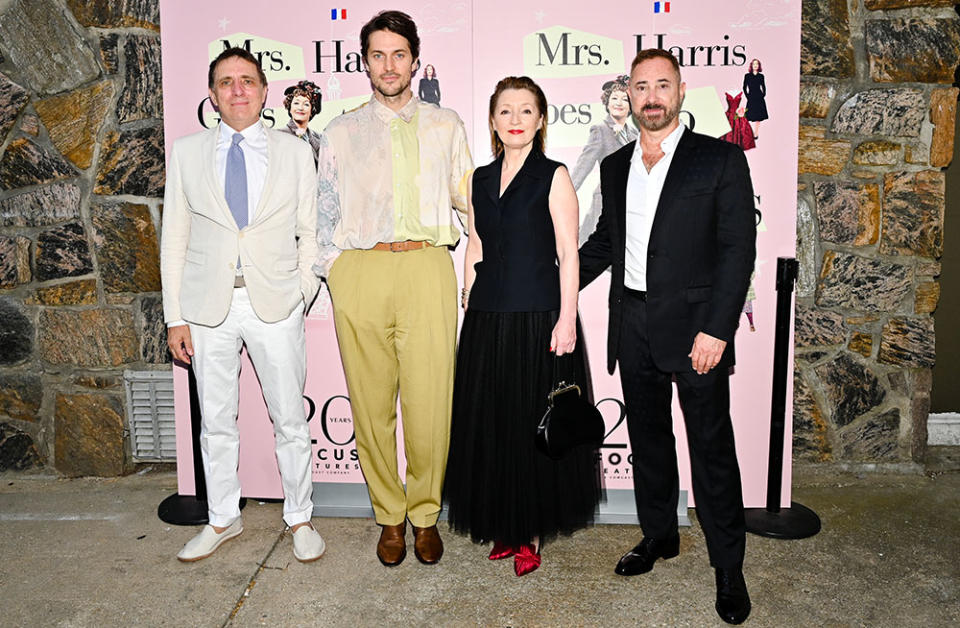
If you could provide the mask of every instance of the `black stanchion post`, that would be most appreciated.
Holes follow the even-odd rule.
[[[205,476],[203,468],[200,440],[201,422],[201,411],[196,380],[192,367],[188,367],[188,383],[190,406],[193,464],[196,495],[182,495],[175,493],[164,499],[158,507],[157,514],[162,521],[175,525],[202,525],[208,523],[208,511]],[[245,505],[246,499],[241,497],[240,505],[241,510]]]
[[[785,426],[787,373],[789,349],[788,345],[792,308],[792,298],[798,265],[796,259],[780,257],[777,261],[776,282],[777,298],[773,376],[773,386],[771,404],[771,425],[769,446],[767,495],[766,508],[745,508],[746,527],[749,532],[762,536],[785,539],[798,539],[816,535],[821,529],[820,519],[813,510],[793,501],[788,509],[780,507]]]

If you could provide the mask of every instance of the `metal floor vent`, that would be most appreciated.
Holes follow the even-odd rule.
[[[132,436],[132,454],[135,461],[154,462],[176,460],[174,394],[173,371],[125,371],[124,376],[128,416],[130,420]]]

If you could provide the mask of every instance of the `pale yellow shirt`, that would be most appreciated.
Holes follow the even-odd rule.
[[[473,167],[463,122],[454,111],[421,102],[415,97],[396,113],[372,97],[368,103],[331,121],[323,133],[318,159],[318,225],[317,236],[320,254],[314,269],[319,276],[326,276],[333,262],[343,249],[369,249],[379,242],[424,241],[437,246],[456,245],[460,236],[460,224],[466,224],[466,184]]]

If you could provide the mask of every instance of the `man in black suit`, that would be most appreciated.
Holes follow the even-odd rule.
[[[675,377],[689,443],[696,508],[716,574],[718,615],[729,623],[742,623],[750,613],[750,601],[742,574],[745,534],[741,483],[729,410],[729,369],[734,363],[733,341],[755,260],[755,230],[752,187],[746,159],[740,147],[687,130],[677,120],[685,91],[676,59],[664,50],[650,49],[639,52],[632,63],[629,94],[640,137],[604,159],[601,165],[602,212],[596,230],[580,250],[581,289],[609,267],[612,274],[609,301],[608,370],[619,364],[634,464],[635,497],[644,539],[620,560],[615,573],[632,576],[650,571],[656,559],[675,557],[679,550],[677,507],[679,484],[671,412],[671,380]]]

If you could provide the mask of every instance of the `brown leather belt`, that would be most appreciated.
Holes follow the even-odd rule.
[[[395,252],[404,252],[413,250],[417,250],[434,246],[425,241],[407,241],[393,242],[379,242],[372,247],[372,250]]]

